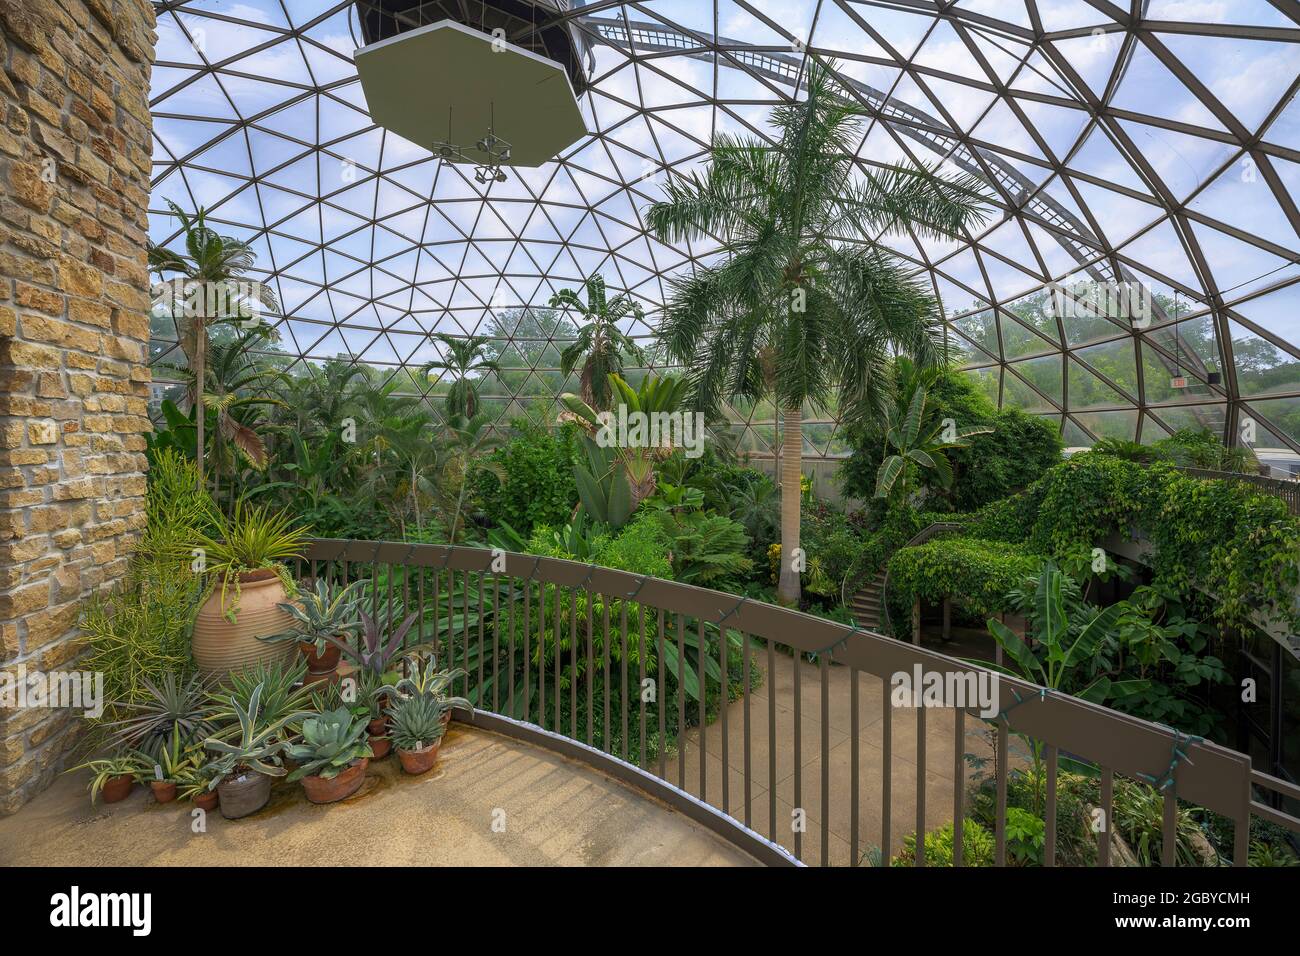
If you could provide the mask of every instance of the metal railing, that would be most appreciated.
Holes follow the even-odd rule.
[[[1188,475],[1202,479],[1219,480],[1233,480],[1247,483],[1267,494],[1281,499],[1287,506],[1289,513],[1293,515],[1300,515],[1300,481],[1280,479],[1257,474],[1226,472],[1180,465],[1179,470]]]
[[[587,754],[603,754],[625,780],[640,774],[685,808],[701,802],[748,829],[761,851],[764,836],[802,860],[859,866],[875,846],[885,864],[905,831],[924,832],[954,820],[954,865],[962,865],[968,804],[967,727],[987,726],[995,775],[993,806],[996,865],[1007,863],[1007,816],[1011,737],[1031,740],[1045,775],[1045,863],[1057,863],[1060,761],[1089,761],[1099,779],[1101,820],[1110,822],[1116,777],[1153,781],[1164,798],[1163,863],[1173,865],[1178,799],[1210,809],[1233,821],[1233,864],[1247,862],[1251,813],[1300,833],[1300,821],[1281,807],[1281,800],[1300,800],[1300,788],[1253,770],[1247,756],[1090,703],[999,675],[997,715],[982,719],[975,707],[895,707],[890,693],[897,675],[923,672],[947,683],[992,672],[881,635],[718,591],[566,560],[466,547],[369,541],[313,540],[299,565],[299,573],[340,582],[366,579],[376,613],[417,613],[410,641],[437,649],[440,666],[465,668],[453,691],[472,699],[491,728],[530,727],[537,739],[564,739]],[[1097,832],[1097,861],[1111,863],[1110,824]],[[942,804],[931,798],[938,779],[952,784]],[[925,840],[915,840],[914,864],[925,865]],[[894,825],[894,805],[910,805],[912,813]]]

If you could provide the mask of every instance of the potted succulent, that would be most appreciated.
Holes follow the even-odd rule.
[[[317,579],[312,590],[301,592],[298,602],[284,602],[277,606],[293,618],[295,627],[258,638],[265,642],[295,641],[307,664],[312,679],[321,680],[334,673],[347,638],[359,632],[362,626],[358,614],[358,605],[364,581],[357,581],[346,587],[332,589],[326,580]]]
[[[344,706],[304,720],[302,727],[302,742],[288,747],[287,752],[299,765],[288,778],[289,781],[302,781],[306,796],[311,803],[324,804],[339,801],[355,793],[364,781],[365,770],[372,752],[366,740],[366,724]]]
[[[128,796],[136,783],[141,780],[148,771],[147,763],[136,753],[132,752],[88,761],[73,768],[69,772],[86,768],[93,773],[89,786],[92,803],[102,794],[105,803],[113,803],[123,801]]]
[[[219,794],[211,787],[212,779],[216,772],[216,766],[211,763],[202,763],[200,759],[179,774],[177,780],[179,798],[192,802],[195,807],[207,811],[217,809],[219,802]]]
[[[390,701],[413,697],[431,697],[439,700],[443,703],[442,720],[445,726],[450,720],[452,707],[461,707],[472,711],[472,704],[465,697],[448,697],[446,692],[456,678],[468,677],[468,672],[462,668],[438,670],[433,656],[423,660],[417,655],[412,655],[407,659],[411,665],[409,673],[394,684],[380,687],[376,693]]]
[[[209,788],[218,792],[221,812],[227,819],[237,819],[260,810],[269,801],[272,778],[286,775],[279,756],[284,744],[277,736],[286,721],[282,718],[270,724],[263,723],[261,713],[262,685],[253,690],[246,708],[232,696],[229,702],[238,719],[239,733],[232,743],[212,736],[205,741],[205,747],[219,756],[213,761],[214,772]]]
[[[391,724],[390,736],[396,749],[404,771],[414,775],[425,773],[434,766],[446,727],[443,715],[447,708],[441,699],[430,696],[412,696],[399,699],[388,711]]]
[[[149,783],[156,801],[161,804],[174,801],[177,796],[178,784],[185,773],[198,763],[196,748],[185,743],[181,736],[179,724],[175,724],[167,744],[159,749],[157,760],[153,762],[152,773]],[[148,754],[139,753],[142,762],[148,762]]]
[[[250,663],[285,661],[294,653],[292,644],[260,641],[256,638],[288,630],[293,620],[281,607],[294,586],[284,561],[300,556],[306,529],[295,527],[285,514],[271,512],[265,507],[252,507],[237,501],[231,517],[219,516],[214,536],[201,535],[197,542],[204,555],[205,570],[211,575],[208,590],[196,616],[192,634],[193,657],[201,675],[222,677]]]

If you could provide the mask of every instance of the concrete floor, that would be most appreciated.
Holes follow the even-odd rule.
[[[125,802],[91,807],[82,773],[68,775],[12,817],[0,819],[0,865],[295,865],[326,865],[695,866],[755,865],[750,857],[663,805],[579,763],[504,737],[453,723],[434,771],[419,777],[404,776],[395,756],[372,764],[361,792],[342,803],[316,807],[303,799],[300,784],[277,784],[268,807],[252,817],[228,822],[216,811],[207,815],[207,833],[193,833],[190,803],[159,805],[139,786]],[[494,819],[504,821],[504,833],[493,830]]]
[[[750,695],[750,818],[746,822],[744,780],[744,701],[734,701],[727,710],[727,812],[795,854],[794,807],[802,807],[807,821],[796,855],[811,866],[822,863],[822,768],[821,675],[817,664],[778,654],[775,675],[764,675],[764,684]],[[916,830],[918,790],[924,789],[926,829],[936,828],[954,819],[955,711],[933,708],[926,711],[924,787],[920,787],[917,759],[917,710],[893,710],[891,719],[890,854],[900,852],[904,836]],[[837,867],[852,863],[851,677],[849,668],[832,665],[828,670],[828,718],[827,725],[829,799],[827,861]],[[884,684],[879,678],[859,674],[859,824],[858,859],[884,842],[882,793],[884,762],[883,737]],[[700,730],[694,727],[683,734],[684,789],[723,808],[723,723],[718,719],[705,728],[703,787],[701,783]],[[980,732],[985,724],[966,716],[961,752],[987,757],[993,752]],[[773,829],[769,761],[769,695],[775,695],[776,807]],[[799,798],[795,792],[794,667],[800,670]],[[679,762],[669,760],[664,777],[673,784],[680,780]],[[765,649],[755,659],[766,669]],[[949,646],[935,646],[943,653],[954,654]]]

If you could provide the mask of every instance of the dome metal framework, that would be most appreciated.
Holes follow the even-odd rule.
[[[482,383],[485,406],[505,415],[577,387],[558,373],[558,353],[573,325],[545,308],[553,293],[594,272],[644,305],[646,319],[629,319],[628,332],[650,343],[671,275],[720,255],[717,241],[670,246],[647,234],[642,215],[665,179],[699,167],[716,132],[766,137],[770,106],[797,98],[810,56],[830,62],[864,115],[856,157],[861,166],[939,161],[983,179],[996,214],[974,233],[941,243],[910,234],[843,238],[879,240],[927,276],[944,307],[952,343],[989,397],[1059,421],[1068,446],[1113,436],[1149,442],[1187,425],[1203,425],[1280,460],[1300,459],[1300,9],[1293,0],[895,0],[654,0],[586,3],[520,31],[567,25],[591,43],[590,77],[580,103],[589,133],[552,162],[491,185],[372,124],[351,58],[362,37],[353,0],[171,0],[157,3],[159,37],[152,92],[155,140],[151,236],[172,243],[178,229],[165,200],[206,210],[222,231],[254,242],[260,278],[274,286],[282,305],[272,349],[292,374],[311,374],[328,359],[365,363],[431,398],[435,380],[412,372],[440,354],[432,334],[488,335],[505,370]],[[741,446],[763,457],[777,445],[774,410],[761,404],[729,408]],[[847,449],[833,410],[807,409],[805,457],[835,457]],[[177,362],[176,332],[169,320],[154,320],[154,361]],[[1138,287],[1151,309],[1138,318],[1098,290]]]

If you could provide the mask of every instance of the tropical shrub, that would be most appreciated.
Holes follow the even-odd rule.
[[[996,850],[996,842],[991,832],[973,819],[968,818],[963,821],[962,834],[962,866],[967,867],[990,867],[994,865]],[[924,836],[925,867],[952,867],[954,863],[954,827],[951,822],[938,829],[926,832]],[[910,867],[915,865],[916,833],[910,833],[904,838],[902,851],[891,860],[891,866]]]
[[[514,420],[512,437],[490,455],[507,477],[503,481],[496,472],[483,471],[476,477],[476,490],[489,521],[506,523],[527,537],[537,524],[560,525],[569,517],[578,498],[572,469],[580,457],[577,426],[567,425],[551,428],[529,418]]]

